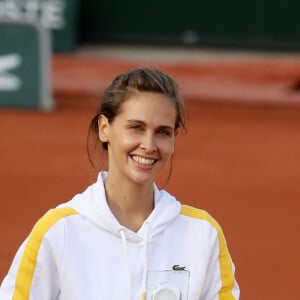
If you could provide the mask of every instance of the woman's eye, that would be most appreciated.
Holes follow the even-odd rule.
[[[160,130],[159,133],[160,134],[162,135],[171,136],[171,132],[168,130]]]
[[[129,128],[137,131],[142,131],[142,129],[143,129],[141,125],[133,125]]]

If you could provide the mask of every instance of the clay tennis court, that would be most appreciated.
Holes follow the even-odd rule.
[[[290,94],[283,94],[283,90],[300,78],[299,64],[287,70],[278,62],[274,63],[272,74],[267,73],[267,67],[260,79],[250,67],[254,64],[249,61],[248,68],[240,69],[240,63],[231,68],[245,73],[243,77],[236,72],[226,72],[226,65],[218,65],[221,74],[225,74],[221,84],[204,75],[217,70],[216,65],[203,65],[201,76],[192,68],[184,71],[184,65],[162,64],[162,69],[170,72],[182,82],[182,90],[185,97],[188,115],[187,124],[188,132],[178,136],[172,177],[165,187],[183,202],[208,210],[222,225],[237,271],[236,275],[241,288],[241,300],[271,300],[298,299],[300,238],[300,107],[295,105],[298,95],[297,88]],[[135,66],[141,62],[130,62],[130,66],[121,62],[104,60],[58,56],[53,60],[54,90],[56,108],[51,112],[27,111],[15,109],[0,109],[1,163],[0,174],[1,188],[0,233],[0,281],[6,273],[17,248],[29,232],[37,219],[48,209],[68,200],[76,193],[80,192],[95,179],[95,174],[89,164],[86,153],[86,138],[88,125],[97,107],[101,90],[119,71]],[[218,89],[210,98],[205,96],[204,82],[219,85]],[[234,93],[234,76],[244,79],[243,83],[248,89],[237,86],[245,95]],[[199,75],[197,86],[187,80]],[[164,184],[168,172],[167,169],[158,182]],[[225,98],[235,101],[219,101],[223,92]],[[248,86],[256,87],[261,93],[255,93]],[[198,95],[193,87],[199,87]],[[284,98],[286,103],[278,104]],[[227,82],[229,73],[231,81]],[[201,99],[196,98],[202,93]]]

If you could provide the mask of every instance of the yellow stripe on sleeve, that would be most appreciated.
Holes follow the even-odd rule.
[[[39,220],[33,228],[26,245],[21,260],[18,270],[16,278],[15,288],[12,300],[26,300],[30,298],[30,290],[31,286],[36,265],[37,258],[38,252],[42,242],[42,240],[47,231],[57,222],[61,219],[67,216],[78,214],[75,210],[69,207],[63,207],[50,210]]]
[[[227,247],[225,238],[222,230],[220,226],[214,218],[209,214],[205,211],[186,205],[182,205],[181,214],[187,216],[194,218],[208,221],[217,231],[220,249],[220,254],[219,258],[220,266],[221,277],[222,287],[219,293],[219,300],[236,300],[232,293],[233,288],[235,283],[234,275],[230,255]]]

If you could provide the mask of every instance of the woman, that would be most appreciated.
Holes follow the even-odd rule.
[[[159,190],[154,182],[157,175],[171,158],[174,151],[175,139],[178,130],[185,127],[183,113],[183,104],[178,94],[177,84],[172,78],[158,70],[145,68],[133,70],[118,76],[106,90],[98,112],[91,122],[89,134],[89,158],[93,163],[96,149],[99,143],[108,154],[108,171],[99,173],[97,181],[81,194],[77,195],[70,201],[50,211],[38,221],[31,233],[18,251],[8,274],[2,284],[0,291],[0,299],[28,299],[39,300],[44,299],[85,300],[101,299],[105,300],[120,299],[136,300],[145,299],[159,300],[184,299],[194,300],[239,299],[239,289],[234,277],[234,269],[221,228],[211,216],[205,212],[182,204],[164,190]]]

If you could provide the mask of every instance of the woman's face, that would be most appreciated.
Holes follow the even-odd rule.
[[[101,115],[99,119],[99,137],[102,142],[108,142],[108,148],[109,176],[118,180],[126,180],[138,184],[152,183],[159,172],[170,158],[174,151],[175,137],[176,108],[169,98],[159,93],[147,92],[141,92],[136,95],[131,97],[122,104],[120,113],[115,118],[113,122],[109,124],[107,119]]]

